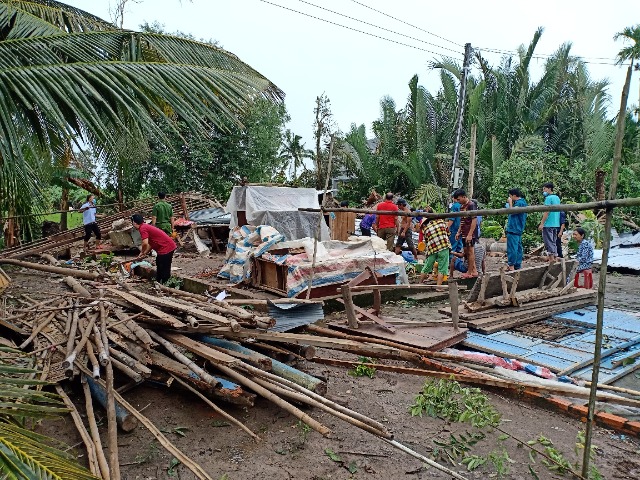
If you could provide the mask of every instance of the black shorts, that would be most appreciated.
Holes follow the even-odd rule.
[[[473,238],[469,241],[465,238],[462,239],[463,245],[465,247],[473,247],[477,241],[477,239],[475,238]]]
[[[92,223],[84,225],[84,232],[85,230],[84,241],[88,242],[91,237],[92,232],[95,236],[97,240],[101,240],[101,236],[100,229],[97,223],[96,222],[92,222]]]

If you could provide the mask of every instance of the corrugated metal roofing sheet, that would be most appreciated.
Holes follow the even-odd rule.
[[[268,302],[268,314],[276,320],[276,325],[269,330],[282,332],[291,330],[304,325],[308,325],[324,318],[324,314],[321,302],[311,303],[278,303]]]

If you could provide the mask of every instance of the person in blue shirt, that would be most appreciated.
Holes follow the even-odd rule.
[[[362,236],[371,236],[371,230],[376,220],[376,214],[366,214],[363,218],[360,223],[360,228]]]
[[[525,228],[527,213],[513,213],[508,216],[508,221],[506,229],[507,243],[507,250],[508,270],[518,270],[522,268],[523,254],[522,235]],[[528,205],[521,192],[518,188],[513,188],[508,191],[508,198],[504,208],[511,208],[526,207]]]
[[[560,212],[560,225],[557,238],[556,239],[556,243],[558,255],[559,258],[563,258],[562,239],[564,231],[568,228],[569,224],[566,212]]]
[[[586,232],[583,228],[577,227],[572,234],[573,239],[579,244],[576,256],[576,258],[578,265],[574,282],[574,286],[580,288],[593,288],[592,273],[593,256],[594,256],[593,246],[586,238]]]
[[[96,248],[99,248],[101,243],[101,234],[100,229],[96,221],[96,203],[94,195],[90,194],[86,197],[86,202],[80,207],[79,212],[83,213],[83,221],[85,234],[84,237],[84,249],[86,253],[89,249],[89,241],[93,233],[96,238]]]
[[[542,233],[542,237],[548,256],[549,263],[554,263],[558,256],[557,246],[556,242],[560,226],[560,211],[553,212],[544,212],[538,228]],[[553,193],[554,184],[550,182],[543,184],[544,205],[558,205],[561,203],[559,197]]]
[[[461,221],[461,217],[453,217],[448,219],[447,226],[450,233],[449,236],[453,251],[462,251],[463,243],[462,239],[455,239],[460,226]],[[455,199],[450,206],[450,212],[459,212],[461,208],[461,204]]]

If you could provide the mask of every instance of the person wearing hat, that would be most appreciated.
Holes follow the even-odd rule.
[[[427,257],[420,275],[420,282],[426,281],[428,275],[433,271],[434,263],[438,263],[436,285],[442,285],[445,276],[449,274],[449,267],[451,244],[449,238],[449,233],[447,229],[447,225],[443,219],[432,219],[434,220],[425,219],[420,226],[424,236],[424,241],[426,245],[426,251]]]
[[[151,250],[155,250],[157,254],[156,259],[156,281],[163,284],[171,277],[171,269],[173,254],[177,247],[173,239],[162,230],[154,226],[145,223],[143,216],[139,214],[136,214],[131,217],[133,227],[139,231],[142,241],[140,254],[132,262],[136,262],[141,260],[150,253]]]
[[[386,241],[387,249],[390,251],[394,251],[394,242],[395,236],[399,229],[398,216],[396,215],[385,215],[377,214],[375,222],[375,229],[377,236]],[[393,201],[394,193],[388,192],[385,197],[385,201],[380,203],[376,207],[377,211],[389,211],[398,212],[398,206]]]
[[[413,241],[412,227],[412,217],[404,216],[400,222],[400,226],[395,246],[395,254],[401,254],[404,243],[406,243],[415,258],[417,257],[417,250]],[[405,199],[400,198],[397,202],[399,211],[406,212],[410,212],[410,210]]]

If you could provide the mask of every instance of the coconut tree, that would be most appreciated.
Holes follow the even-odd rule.
[[[266,78],[232,54],[215,46],[172,36],[123,30],[93,15],[54,0],[0,0],[0,211],[22,214],[38,207],[37,201],[47,166],[54,163],[53,146],[70,144],[90,144],[94,149],[107,155],[117,155],[123,145],[131,144],[122,138],[143,139],[162,135],[162,125],[173,126],[176,117],[196,133],[205,125],[228,129],[256,98],[264,97],[279,103],[283,97],[282,92]]]

